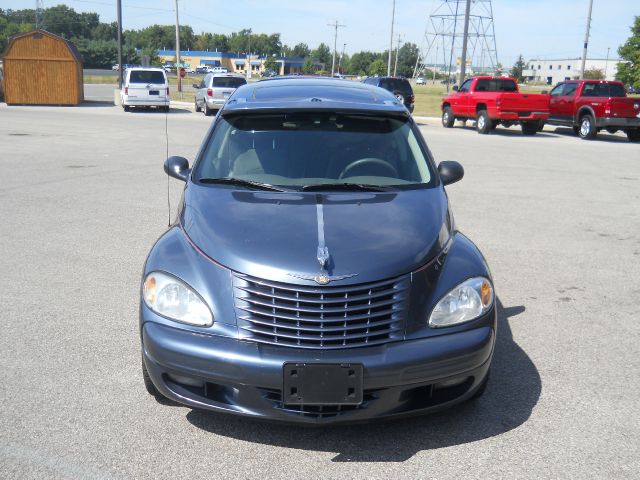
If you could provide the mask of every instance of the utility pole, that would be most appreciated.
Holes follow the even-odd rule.
[[[466,7],[464,21],[463,40],[461,62],[461,68],[459,84],[460,86],[464,82],[466,73],[466,63],[467,47],[468,39],[469,21],[471,4],[471,0],[466,0]]]
[[[607,53],[605,65],[605,73],[604,71],[605,81],[607,78],[608,62],[610,50],[610,47],[607,48]]]
[[[347,44],[345,43],[344,42],[342,53],[339,60],[338,69],[338,73],[341,73],[341,65],[342,59],[345,53],[345,49]]]
[[[180,45],[179,24],[178,1],[179,0],[175,0],[176,24],[176,70],[178,86],[178,92],[182,92],[182,79],[180,75],[180,67],[181,63],[180,54]]]
[[[335,70],[336,48],[337,50],[337,36],[338,28],[341,27],[345,27],[346,25],[339,24],[337,20],[333,23],[327,25],[335,28],[334,37],[334,43],[333,56],[332,63],[331,76],[333,77]]]
[[[40,29],[43,28],[43,0],[36,0],[35,20],[36,28],[36,29]]]
[[[584,79],[585,66],[587,53],[588,44],[590,31],[590,27],[592,10],[593,0],[589,0],[589,6],[587,22],[585,38],[583,47],[583,51],[581,67],[580,78]]]
[[[399,36],[398,34],[398,40],[396,48],[396,52],[394,68],[393,75],[395,77],[397,72],[397,68],[398,60],[399,49],[401,38],[400,34]]]
[[[119,89],[122,89],[123,79],[123,72],[122,49],[122,9],[121,0],[117,0],[117,38],[118,72],[118,81]]]
[[[388,60],[387,76],[391,76],[391,58],[393,47],[394,24],[395,10],[395,0],[393,0],[392,14],[391,23],[391,27],[390,42]]]

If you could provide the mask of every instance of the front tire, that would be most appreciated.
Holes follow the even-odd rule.
[[[454,126],[455,118],[453,115],[450,107],[445,107],[443,111],[442,118],[442,125],[446,128],[451,128]]]
[[[632,142],[640,142],[640,129],[636,129],[634,130],[627,130],[626,133],[629,141]]]
[[[597,134],[594,117],[589,114],[587,114],[582,117],[581,116],[578,134],[583,139],[593,139]]]
[[[485,134],[489,133],[492,129],[492,122],[486,110],[481,110],[477,113],[476,124],[476,129],[479,134]]]

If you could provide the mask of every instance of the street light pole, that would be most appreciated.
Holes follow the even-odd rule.
[[[604,79],[606,80],[607,78],[608,62],[610,50],[610,47],[608,47],[607,50],[607,54],[606,58],[605,67]]]
[[[395,10],[395,0],[393,0],[392,14],[391,23],[391,30],[390,39],[389,50],[388,59],[387,72],[387,76],[391,76],[391,58],[393,47],[394,24]]]
[[[586,31],[584,43],[583,47],[583,51],[581,67],[580,78],[584,79],[585,66],[587,53],[588,44],[590,29],[591,18],[592,10],[593,0],[590,0],[589,5],[589,9],[588,14]]]
[[[122,50],[122,9],[121,0],[117,0],[117,30],[118,70],[118,81],[119,89],[122,89],[123,79],[123,73]]]
[[[182,79],[180,75],[180,67],[181,63],[180,52],[180,46],[179,25],[178,2],[178,0],[175,0],[176,24],[176,70],[177,78],[178,92],[182,92]]]

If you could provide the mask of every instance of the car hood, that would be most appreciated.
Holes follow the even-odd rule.
[[[318,247],[323,237],[330,256],[327,266],[329,276],[349,276],[339,284],[354,284],[388,278],[411,271],[427,262],[443,249],[451,234],[452,223],[448,213],[448,200],[442,187],[394,192],[287,193],[238,190],[226,187],[197,185],[190,182],[185,189],[183,205],[179,216],[182,228],[194,246],[214,261],[234,271],[274,281],[313,284],[313,280],[304,280],[299,277],[312,277],[322,272],[318,258]]]

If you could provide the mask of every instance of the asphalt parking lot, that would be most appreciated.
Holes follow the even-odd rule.
[[[389,423],[318,429],[266,424],[158,403],[147,395],[142,384],[137,316],[140,275],[147,251],[167,226],[167,180],[161,166],[168,153],[193,158],[212,119],[183,108],[173,108],[168,116],[155,112],[125,112],[104,102],[75,107],[0,107],[0,201],[2,217],[0,295],[4,321],[1,329],[0,478],[251,478],[506,478],[635,478],[640,470],[640,379],[640,336],[638,306],[640,299],[640,145],[629,143],[623,135],[600,134],[597,141],[581,141],[568,129],[548,127],[535,137],[522,137],[519,128],[498,128],[493,135],[478,135],[471,127],[443,129],[436,118],[419,121],[436,160],[459,160],[467,170],[464,180],[448,187],[458,227],[479,245],[492,268],[500,307],[499,330],[491,381],[482,399],[436,415]],[[183,184],[171,179],[172,215]]]

